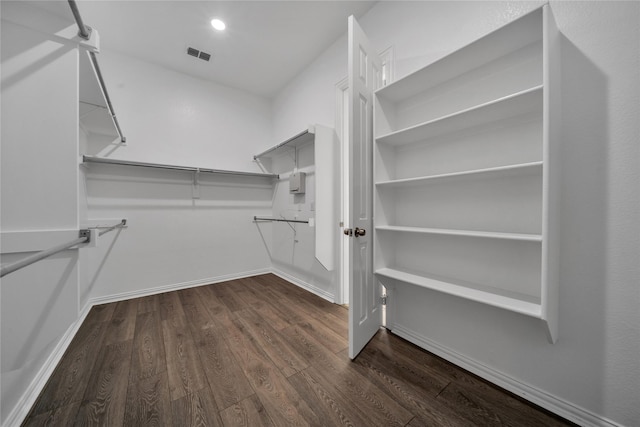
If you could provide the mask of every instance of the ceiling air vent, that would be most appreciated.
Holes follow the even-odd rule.
[[[187,54],[194,57],[201,59],[205,61],[209,61],[211,57],[211,54],[207,53],[191,47],[187,47]]]

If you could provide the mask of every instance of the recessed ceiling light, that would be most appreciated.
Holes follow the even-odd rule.
[[[211,20],[211,24],[214,29],[220,31],[221,31],[225,30],[226,26],[226,24],[221,20],[217,18],[215,18]]]

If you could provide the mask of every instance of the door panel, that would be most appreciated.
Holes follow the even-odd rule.
[[[349,22],[349,103],[350,185],[350,224],[353,229],[364,229],[366,234],[359,236],[355,233],[350,239],[351,283],[350,288],[349,329],[349,358],[355,358],[377,331],[381,323],[380,288],[373,274],[373,257],[372,248],[373,226],[372,162],[373,134],[373,91],[381,85],[381,62],[372,49],[364,33],[352,15]]]

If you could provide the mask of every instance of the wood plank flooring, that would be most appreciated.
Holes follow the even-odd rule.
[[[64,426],[81,425],[124,426],[356,426],[561,426],[570,424],[513,396],[384,330],[379,332],[354,362],[347,357],[347,311],[270,274],[248,278],[98,306],[92,309],[25,421],[24,426]]]

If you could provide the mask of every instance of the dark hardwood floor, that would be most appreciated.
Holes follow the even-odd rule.
[[[530,426],[571,425],[509,394],[384,330],[380,331],[354,362],[347,357],[347,310],[307,292],[273,275],[269,274],[93,307],[23,425],[184,426],[281,426],[285,425],[338,426],[466,426],[489,425]]]

